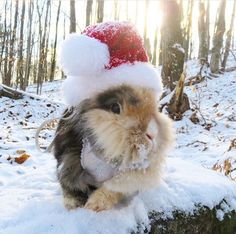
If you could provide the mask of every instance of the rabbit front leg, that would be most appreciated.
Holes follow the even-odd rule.
[[[107,210],[113,208],[124,196],[122,193],[118,192],[114,192],[109,190],[104,187],[100,187],[100,188],[94,191],[90,196],[87,201],[85,205],[85,208],[93,210],[97,212],[104,210]]]
[[[75,209],[79,207],[82,207],[84,203],[85,204],[87,197],[82,194],[82,196],[66,190],[67,189],[62,189],[63,191],[63,198],[64,206],[69,210]]]

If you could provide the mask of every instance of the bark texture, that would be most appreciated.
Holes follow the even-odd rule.
[[[220,69],[219,67],[220,63],[220,58],[221,52],[223,45],[223,38],[225,30],[225,14],[226,0],[221,0],[220,5],[218,11],[218,16],[216,21],[214,34],[213,39],[213,43],[212,54],[210,62],[210,69],[212,73],[218,73]]]
[[[70,0],[70,33],[76,32],[76,15],[75,4],[75,0]]]
[[[201,0],[198,4],[199,4],[199,11],[198,26],[199,44],[198,55],[198,57],[201,61],[203,58],[206,62],[207,61],[208,53],[208,36],[209,26],[209,22],[207,22],[207,13],[205,5],[205,2]]]
[[[236,0],[234,0],[234,2],[232,14],[231,18],[230,27],[228,31],[227,32],[227,38],[226,38],[224,54],[223,60],[221,65],[223,70],[225,70],[226,64],[228,57],[230,49],[232,39],[232,35],[234,24],[235,16],[236,4]]]

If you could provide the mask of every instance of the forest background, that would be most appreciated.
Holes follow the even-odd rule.
[[[41,94],[43,82],[65,78],[63,74],[58,67],[56,56],[60,43],[69,33],[76,32],[80,33],[87,25],[107,21],[117,20],[122,21],[130,21],[135,24],[143,37],[150,61],[155,66],[162,65],[162,77],[165,85],[173,90],[183,71],[184,60],[199,59],[200,63],[210,67],[212,73],[217,73],[224,71],[229,53],[234,56],[235,40],[235,0],[166,0],[99,0],[2,0],[0,5],[0,82],[5,85],[24,90],[32,83],[37,83],[36,93]],[[179,56],[175,48],[177,43],[184,49],[185,53]],[[176,54],[179,59],[178,61],[174,58]]]

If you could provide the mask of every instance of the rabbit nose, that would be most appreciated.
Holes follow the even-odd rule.
[[[149,123],[146,130],[145,134],[147,138],[148,139],[152,141],[154,140],[154,139],[157,135],[158,130],[156,122],[152,119]]]
[[[152,134],[148,133],[146,133],[146,137],[150,140],[153,140],[154,136]]]

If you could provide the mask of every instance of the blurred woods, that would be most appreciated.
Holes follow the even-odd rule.
[[[57,0],[1,0],[0,5],[1,9],[0,18],[0,79],[2,83],[8,86],[25,90],[29,84],[37,84],[37,93],[40,94],[43,82],[57,80],[63,78],[63,73],[59,70],[56,58],[59,43],[71,32],[80,32],[86,25],[113,20],[127,20],[134,23],[143,37],[150,61],[154,65],[162,65],[162,76],[164,85],[173,91],[184,70],[184,61],[194,58],[198,58],[200,64],[209,64],[212,73],[217,73],[225,70],[229,53],[233,53],[234,39],[235,4],[236,0],[232,1],[220,0],[216,1],[204,0],[175,0],[162,0],[158,1],[146,0],[121,1],[115,0],[86,0],[82,1],[70,0],[65,1]],[[226,8],[231,11],[226,13]]]

